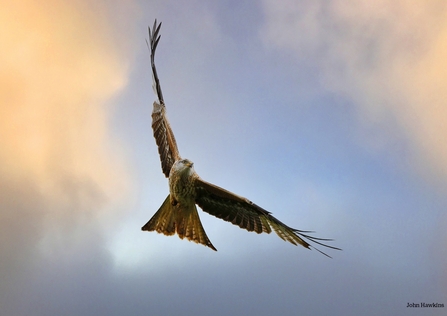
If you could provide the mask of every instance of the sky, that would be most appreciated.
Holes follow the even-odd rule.
[[[445,315],[447,307],[447,100],[447,4],[443,1],[380,0],[376,1],[232,1],[154,1],[21,0],[2,3],[0,14],[0,277],[0,315],[216,315],[409,315],[416,314]],[[201,178],[252,200],[293,228],[315,231],[315,236],[335,239],[330,243],[343,251],[325,249],[332,258],[284,242],[275,235],[249,233],[200,211],[202,223],[217,252],[191,242],[140,230],[168,195],[168,183],[163,174],[151,127],[153,94],[146,29],[156,20],[163,21],[156,62],[169,117],[182,157],[191,159]],[[444,308],[406,307],[424,302],[443,304]]]

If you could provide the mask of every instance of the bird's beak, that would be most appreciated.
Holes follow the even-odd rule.
[[[193,166],[193,162],[189,162],[185,165],[190,168]]]

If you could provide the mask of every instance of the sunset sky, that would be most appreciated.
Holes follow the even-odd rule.
[[[447,304],[447,2],[390,0],[368,1],[273,1],[157,1],[18,0],[3,3],[0,12],[0,251],[0,315],[371,315],[446,314]],[[157,19],[163,22],[156,62],[169,117],[182,157],[190,159],[201,178],[252,200],[295,229],[315,231],[315,236],[335,239],[330,243],[343,251],[326,250],[333,258],[283,242],[275,235],[249,233],[200,211],[204,228],[218,252],[186,240],[140,231],[168,195],[168,183],[163,174],[151,126],[153,94],[146,29]],[[444,303],[444,308],[409,308],[408,303]]]

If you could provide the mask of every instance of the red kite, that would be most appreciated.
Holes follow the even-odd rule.
[[[222,219],[249,231],[270,233],[273,229],[280,238],[295,245],[299,244],[309,249],[313,248],[322,253],[328,255],[312,246],[306,240],[330,248],[340,250],[339,248],[327,245],[321,242],[330,240],[315,237],[308,235],[309,231],[303,231],[291,228],[274,217],[267,211],[246,198],[235,194],[201,179],[193,168],[193,162],[180,156],[174,135],[166,116],[166,109],[154,61],[155,51],[160,39],[159,32],[161,26],[155,19],[153,30],[149,29],[149,37],[151,56],[151,64],[153,79],[153,87],[158,99],[153,103],[152,126],[161,161],[162,171],[169,180],[169,187],[170,193],[154,216],[141,229],[145,231],[154,231],[168,235],[178,234],[181,239],[186,238],[191,241],[202,244],[216,250],[208,238],[203,228],[197,211],[196,204],[204,211],[218,218]]]

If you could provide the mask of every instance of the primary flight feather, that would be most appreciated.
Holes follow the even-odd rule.
[[[185,238],[204,245],[216,250],[208,238],[201,223],[197,210],[196,204],[204,211],[216,217],[232,223],[244,229],[258,233],[269,233],[273,230],[282,239],[296,245],[301,245],[308,249],[313,248],[327,256],[325,253],[310,245],[307,241],[326,247],[338,250],[341,249],[321,243],[330,240],[310,236],[308,231],[303,231],[291,228],[272,216],[269,212],[247,199],[203,180],[198,176],[193,167],[193,162],[180,156],[175,138],[166,115],[166,109],[154,60],[156,49],[160,39],[159,33],[161,25],[155,20],[152,31],[149,27],[149,46],[151,54],[151,64],[153,79],[153,88],[157,98],[153,104],[152,121],[153,131],[161,161],[162,172],[169,180],[169,187],[170,193],[154,216],[141,229],[145,231],[154,231],[168,235],[178,234],[181,239]]]

